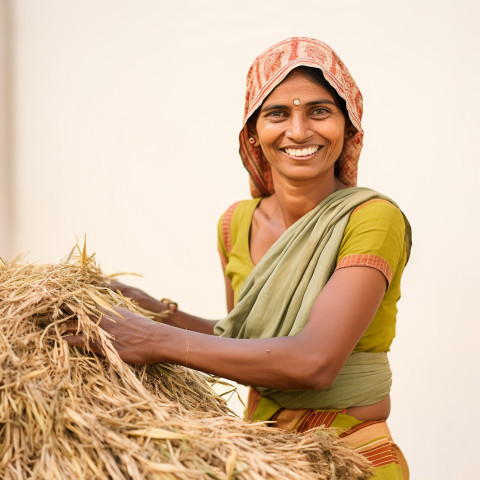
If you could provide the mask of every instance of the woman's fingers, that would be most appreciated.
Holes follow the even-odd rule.
[[[152,312],[161,313],[165,309],[165,305],[139,288],[130,286],[117,281],[112,281],[107,287],[116,292],[120,292],[123,296],[129,298],[133,300],[143,308]]]
[[[69,346],[76,346],[84,348],[86,347],[85,335],[79,333],[81,330],[79,322],[77,319],[71,319],[62,323],[63,330],[64,332],[63,339],[67,342]],[[88,344],[89,350],[101,355],[104,356],[104,353],[97,342],[91,340]]]
[[[125,362],[135,364],[156,363],[158,359],[152,357],[153,353],[151,348],[145,348],[153,335],[152,327],[159,328],[159,324],[147,318],[120,307],[114,307],[110,310],[97,305],[98,311],[101,315],[98,325],[101,329],[109,334],[109,340],[120,356]],[[101,347],[100,343],[90,340],[87,346],[85,335],[81,333],[81,327],[78,320],[71,319],[64,322],[63,326],[65,334],[64,339],[69,345],[74,346],[83,347],[88,346],[89,351],[105,356],[105,353]]]
[[[126,297],[135,298],[140,296],[145,293],[138,288],[116,281],[112,281],[107,287],[113,291],[119,292]]]
[[[113,280],[107,285],[111,290],[115,291],[119,290],[120,292],[121,290],[130,288],[129,286],[121,282],[114,280]]]
[[[85,345],[85,339],[83,335],[66,335],[68,336],[63,336],[63,339],[67,342],[69,346],[73,346],[84,347]]]
[[[115,313],[100,306],[96,308],[101,315],[100,322],[100,326],[103,327],[105,326],[104,318],[115,321],[121,318],[126,318],[130,312],[120,307],[112,307]],[[61,325],[65,333],[78,334],[81,329],[78,319],[73,318],[65,321]],[[97,321],[93,318],[91,318],[92,323],[93,322]]]
[[[86,346],[85,339],[84,335],[80,335],[67,335],[63,337],[69,346],[75,346],[83,348],[87,347]],[[93,352],[102,356],[106,356],[103,350],[97,342],[90,341],[88,345],[88,349]]]
[[[78,333],[79,329],[79,324],[78,320],[74,319],[71,319],[66,321],[61,324],[66,333]]]

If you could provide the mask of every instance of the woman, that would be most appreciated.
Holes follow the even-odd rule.
[[[408,479],[408,468],[399,449],[394,445],[385,422],[390,412],[391,375],[386,354],[394,337],[396,304],[400,296],[400,279],[409,254],[410,234],[408,222],[393,201],[369,189],[355,188],[357,165],[362,145],[362,96],[345,66],[331,48],[316,39],[291,38],[271,47],[257,58],[248,72],[244,128],[240,134],[240,155],[250,175],[252,199],[231,206],[219,221],[219,248],[225,275],[229,317],[219,322],[201,319],[178,310],[175,302],[155,300],[140,290],[120,284],[112,285],[151,311],[168,314],[161,324],[119,309],[115,323],[102,320],[101,326],[114,335],[114,345],[126,363],[178,363],[251,386],[246,415],[249,420],[270,420],[280,428],[302,431],[324,425],[340,428],[346,441],[371,460],[375,467],[375,479]],[[82,337],[74,334],[66,339],[72,345],[83,345]]]

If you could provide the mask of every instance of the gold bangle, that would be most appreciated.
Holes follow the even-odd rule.
[[[170,316],[176,313],[178,309],[178,303],[173,301],[170,299],[166,298],[162,298],[160,301],[166,306],[166,310],[161,313],[165,316]]]

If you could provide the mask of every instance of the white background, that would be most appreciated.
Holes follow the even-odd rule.
[[[125,278],[153,294],[178,300],[183,310],[214,319],[225,315],[224,288],[216,247],[216,221],[232,202],[249,196],[247,176],[237,152],[243,109],[245,74],[254,57],[273,43],[293,35],[312,36],[331,44],[349,68],[364,96],[365,145],[360,161],[359,185],[372,187],[394,198],[410,219],[414,234],[414,252],[405,272],[398,319],[398,330],[391,354],[394,379],[391,430],[410,463],[412,480],[478,479],[479,384],[477,346],[479,342],[479,222],[477,185],[479,176],[478,132],[479,92],[479,9],[477,1],[293,0],[198,1],[122,0],[1,0],[1,32],[0,137],[9,139],[0,152],[0,240],[1,256],[8,259],[21,252],[31,261],[56,262],[66,255],[78,235],[87,234],[87,244],[106,272],[131,271],[145,276]]]

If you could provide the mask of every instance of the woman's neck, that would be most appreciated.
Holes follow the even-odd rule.
[[[345,187],[338,183],[333,175],[321,183],[295,184],[284,182],[283,179],[274,179],[274,183],[275,193],[270,198],[272,214],[283,220],[286,229],[314,208],[328,196],[339,188]]]

